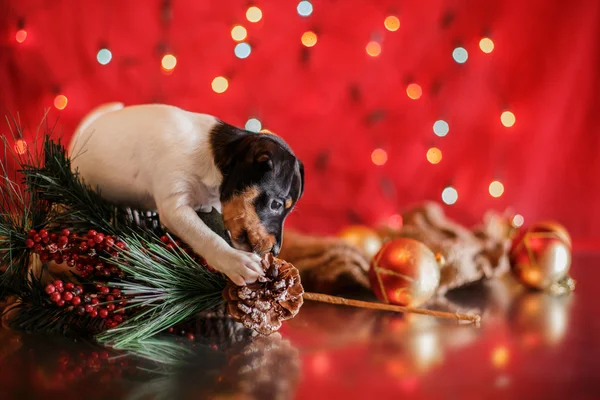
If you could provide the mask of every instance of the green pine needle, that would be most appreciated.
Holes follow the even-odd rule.
[[[128,308],[137,309],[136,313],[121,325],[98,336],[98,340],[119,349],[129,346],[134,342],[146,340],[154,335],[188,319],[201,311],[215,307],[223,302],[222,293],[227,281],[219,274],[212,273],[196,262],[184,251],[180,248],[169,249],[156,237],[149,240],[133,233],[123,239],[128,247],[126,251],[121,252],[116,260],[108,260],[125,272],[128,277],[125,281],[116,284],[126,296],[132,296],[128,301]]]

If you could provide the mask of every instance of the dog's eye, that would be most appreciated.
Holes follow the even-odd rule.
[[[271,205],[270,203],[270,208],[275,211],[279,211],[282,208],[283,204],[283,203],[277,200],[272,200]]]

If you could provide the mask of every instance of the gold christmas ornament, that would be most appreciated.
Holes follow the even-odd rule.
[[[349,243],[361,249],[370,260],[377,252],[378,252],[382,245],[381,239],[376,231],[368,227],[360,225],[352,225],[342,230],[338,235],[338,237],[343,239]]]
[[[440,282],[440,267],[434,253],[420,241],[407,238],[399,238],[386,243],[373,258],[369,274],[372,288],[378,298],[383,302],[406,306],[416,307],[430,299],[436,290]]]
[[[571,263],[571,250],[569,244],[564,240],[564,236],[555,232],[540,232],[529,228],[525,233],[518,237],[514,243],[510,253],[512,270],[516,277],[524,284],[530,287],[538,289],[547,290],[567,276]]]
[[[567,230],[564,226],[557,222],[553,221],[542,221],[536,223],[529,227],[528,231],[532,232],[553,233],[561,240],[567,244],[569,248],[572,248],[572,241],[570,236]]]

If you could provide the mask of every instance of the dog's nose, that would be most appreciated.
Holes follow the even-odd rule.
[[[280,246],[279,244],[275,244],[272,248],[271,251],[275,257],[276,256],[279,254],[280,250]]]

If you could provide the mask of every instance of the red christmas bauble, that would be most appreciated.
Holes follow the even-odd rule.
[[[434,293],[440,283],[440,266],[433,252],[423,243],[413,239],[405,238],[398,238],[385,243],[376,255],[372,258],[369,274],[371,285],[377,297],[383,302],[406,306],[419,306],[428,300]]]

